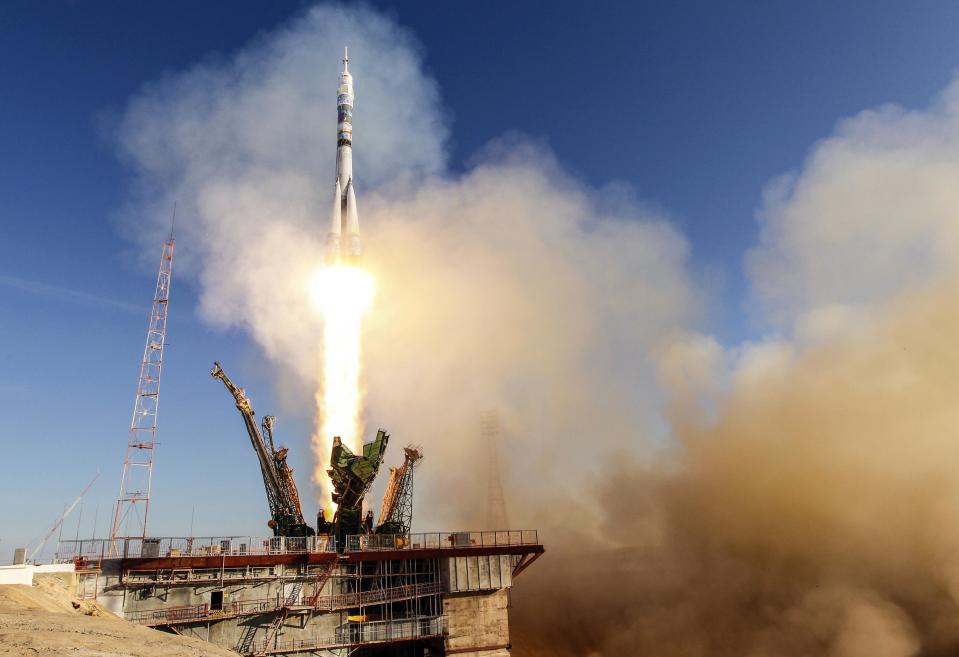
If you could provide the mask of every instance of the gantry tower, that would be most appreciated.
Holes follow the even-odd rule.
[[[413,509],[413,471],[423,459],[422,449],[415,445],[408,445],[404,450],[404,463],[400,466],[391,468],[390,477],[382,503],[376,533],[381,534],[399,534],[406,535],[410,533]]]
[[[486,525],[492,529],[502,529],[508,527],[508,518],[500,474],[499,453],[500,425],[497,413],[492,410],[486,410],[481,417],[481,432],[486,443],[487,451],[487,490]]]
[[[130,538],[142,538],[146,536],[156,437],[160,381],[165,341],[174,248],[173,228],[163,247],[140,372],[124,461],[120,487],[111,529],[111,554],[117,544],[117,539]]]
[[[287,462],[288,448],[276,448],[273,437],[273,427],[276,417],[268,415],[262,419],[262,433],[256,422],[255,413],[251,403],[244,390],[235,385],[226,374],[217,361],[210,372],[212,377],[220,380],[232,395],[244,421],[250,439],[259,462],[271,516],[268,526],[273,530],[275,536],[312,536],[316,532],[304,522],[300,499],[291,468]]]

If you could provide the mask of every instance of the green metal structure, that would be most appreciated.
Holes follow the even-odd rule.
[[[348,535],[362,534],[361,525],[362,501],[372,485],[381,465],[390,436],[385,430],[379,429],[373,441],[363,444],[361,455],[357,455],[344,445],[339,437],[334,438],[331,454],[331,466],[328,471],[333,487],[332,499],[337,505],[337,510],[333,520],[333,534],[339,539]]]

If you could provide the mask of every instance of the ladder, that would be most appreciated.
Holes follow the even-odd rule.
[[[273,620],[266,633],[266,638],[264,642],[264,651],[269,649],[270,646],[287,617],[290,607],[296,604],[302,586],[302,582],[296,582],[285,600],[284,604],[277,612]]]
[[[295,582],[291,590],[280,607],[276,611],[275,616],[266,630],[266,635],[263,645],[263,650],[267,651],[289,614],[291,608],[297,604],[302,586],[302,582]],[[331,560],[326,569],[316,577],[315,590],[314,594],[303,601],[306,606],[312,607],[316,605],[326,583],[332,575],[338,563],[336,560]],[[258,628],[254,625],[249,625],[236,648],[236,652],[246,655],[256,654],[252,650],[254,637]]]
[[[325,585],[332,575],[338,564],[337,560],[331,560],[325,570],[316,579],[314,594],[305,601],[308,606],[315,607],[321,595]]]
[[[286,608],[293,606],[296,602],[299,596],[300,591],[303,583],[298,581],[294,583],[293,587],[286,599],[284,606]]]

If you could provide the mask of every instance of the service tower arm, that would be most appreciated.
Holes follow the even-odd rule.
[[[283,497],[289,507],[294,519],[297,524],[304,524],[302,509],[297,487],[293,476],[293,472],[287,461],[288,448],[283,447],[277,449],[274,442],[272,429],[276,420],[275,416],[269,415],[263,417],[262,425],[263,433],[266,437],[273,457],[274,468],[281,485]]]
[[[285,462],[286,450],[272,450],[272,418],[263,424],[270,441],[269,447],[257,424],[252,406],[244,391],[232,382],[218,363],[214,363],[210,376],[221,380],[233,397],[244,421],[249,436],[260,465],[271,516],[270,526],[276,535],[304,536],[313,534],[313,529],[304,524],[298,496],[292,478],[292,474]]]
[[[412,518],[413,486],[413,471],[423,458],[422,450],[419,446],[409,445],[404,450],[404,463],[398,467],[391,468],[390,477],[383,499],[379,518],[376,529],[376,534],[397,534],[404,535],[409,534]]]

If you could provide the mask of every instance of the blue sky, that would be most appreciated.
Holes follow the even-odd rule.
[[[620,180],[667,214],[691,241],[693,271],[712,293],[708,329],[730,345],[754,336],[757,329],[744,319],[743,253],[756,241],[755,209],[769,180],[800,166],[814,142],[829,135],[838,120],[884,102],[922,108],[951,80],[959,60],[959,5],[946,2],[861,2],[670,3],[487,2],[465,10],[463,3],[372,3],[412,31],[420,42],[427,72],[435,78],[451,125],[450,157],[453,170],[465,170],[478,148],[514,130],[547,144],[565,168],[594,186]],[[83,511],[83,534],[89,534],[96,505],[102,533],[115,494],[155,271],[142,267],[137,247],[122,235],[115,218],[132,193],[132,170],[117,156],[112,134],[126,104],[145,84],[205,60],[221,58],[306,10],[303,3],[238,2],[229,4],[32,2],[0,7],[0,226],[0,411],[3,417],[0,494],[0,560],[43,531],[100,467],[102,474]],[[161,432],[155,495],[167,509],[197,507],[197,523],[218,521],[221,531],[260,532],[243,507],[263,505],[254,463],[227,394],[205,375],[212,361],[219,358],[249,391],[259,411],[281,414],[280,435],[308,434],[310,419],[280,408],[263,357],[244,334],[210,330],[195,314],[195,288],[175,275],[161,413]],[[158,504],[153,530],[161,534],[187,531],[190,514],[164,512]],[[64,533],[76,531],[75,514]]]

